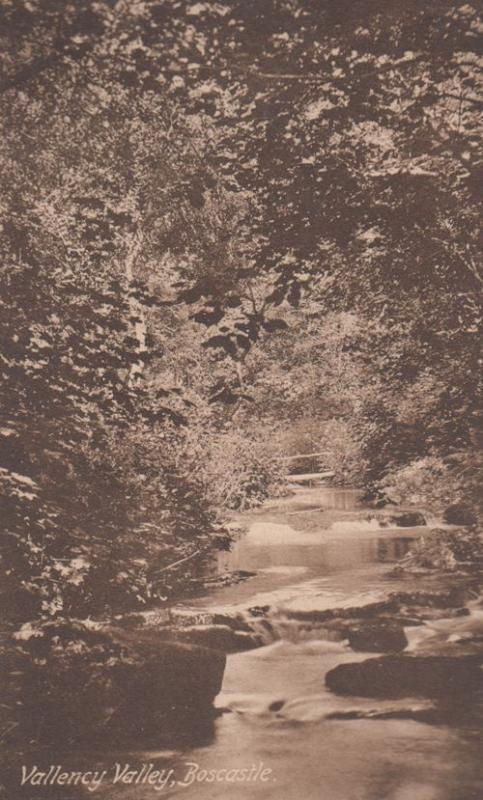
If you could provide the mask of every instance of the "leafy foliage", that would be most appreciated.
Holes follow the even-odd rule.
[[[142,375],[160,347],[160,337],[147,329],[152,306],[162,308],[163,298],[154,296],[144,276],[156,254],[165,212],[180,186],[179,158],[189,174],[191,161],[170,148],[166,116],[158,100],[147,101],[120,87],[112,97],[97,84],[94,105],[90,91],[66,80],[57,89],[57,106],[52,114],[46,102],[31,102],[19,94],[7,98],[2,165],[5,187],[1,280],[2,324],[2,389],[1,468],[3,541],[2,556],[4,603],[10,618],[23,620],[38,616],[85,615],[166,599],[187,578],[183,569],[158,575],[156,569],[206,552],[210,533],[216,532],[215,517],[202,496],[199,484],[177,460],[177,437],[171,426],[183,422],[183,404],[171,391],[151,385]],[[35,152],[28,141],[42,130]],[[75,113],[78,103],[84,103],[84,114]]]
[[[257,413],[269,431],[287,429],[307,405],[325,424],[326,437],[347,446],[347,462],[336,468],[347,477],[363,473],[366,487],[379,494],[401,470],[402,483],[422,464],[452,476],[460,458],[457,497],[473,468],[481,389],[478,376],[482,278],[477,261],[478,196],[482,168],[478,148],[478,11],[475,3],[415,2],[284,0],[73,2],[10,0],[2,6],[2,243],[1,247],[2,363],[1,483],[4,532],[3,585],[10,612],[24,620],[136,604],[167,596],[187,579],[186,561],[203,553],[216,530],[213,497],[236,506],[264,495],[276,472],[248,421]],[[183,424],[220,434],[211,496],[201,453],[189,454]],[[167,571],[156,585],[152,568]],[[235,463],[232,486],[225,481]]]
[[[262,432],[250,431],[245,428],[243,431],[230,431],[224,434],[210,436],[209,449],[209,458],[205,466],[204,478],[207,489],[216,505],[227,509],[244,510],[255,507],[269,496],[283,492],[284,474],[283,466],[275,447],[270,448],[269,438],[270,432],[266,429]]]
[[[468,574],[481,574],[483,567],[483,543],[481,537],[475,529],[458,529],[454,530],[437,530],[421,540],[398,564],[398,568],[411,571],[432,570],[445,573]]]

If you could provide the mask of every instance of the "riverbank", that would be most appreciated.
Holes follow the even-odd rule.
[[[115,636],[131,654],[143,652],[147,659],[151,684],[139,683],[143,701],[128,738],[116,739],[116,716],[109,718],[94,755],[87,742],[55,750],[70,769],[86,769],[93,764],[111,774],[115,763],[131,763],[133,770],[152,763],[152,770],[172,770],[173,785],[163,787],[164,796],[224,800],[227,796],[248,800],[295,800],[302,790],[309,800],[477,800],[483,786],[483,770],[475,744],[483,719],[480,700],[480,661],[483,651],[483,609],[475,576],[413,573],[393,568],[431,531],[431,520],[424,509],[410,519],[407,509],[374,510],[361,505],[355,492],[310,490],[236,517],[233,522],[234,547],[217,554],[207,572],[205,590],[195,598],[142,615],[118,620]],[[106,800],[149,800],[151,790],[141,783],[103,784],[96,795]],[[223,769],[241,774],[259,764],[271,770],[270,782],[205,782],[202,777]],[[32,745],[23,749],[23,760],[41,767],[52,756]],[[196,764],[194,781],[185,786],[187,764]],[[48,800],[65,800],[57,787],[50,788]],[[167,715],[167,701],[177,698],[173,713]],[[36,793],[14,795],[38,800]],[[168,692],[164,672],[170,664]],[[181,690],[173,693],[178,674]],[[184,702],[193,688],[193,703]],[[135,671],[145,672],[139,659]]]

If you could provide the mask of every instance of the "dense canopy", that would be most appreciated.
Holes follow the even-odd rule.
[[[307,0],[110,1],[5,0],[1,8],[2,254],[0,298],[2,305],[2,452],[3,586],[16,622],[50,615],[82,615],[164,599],[190,583],[195,560],[203,559],[219,532],[218,509],[263,496],[278,474],[272,453],[289,448],[290,431],[305,431],[329,448],[341,476],[381,495],[400,469],[422,469],[449,482],[436,492],[439,499],[463,492],[459,468],[471,495],[479,427],[478,380],[482,274],[478,265],[481,82],[478,53],[479,21],[477,3]]]

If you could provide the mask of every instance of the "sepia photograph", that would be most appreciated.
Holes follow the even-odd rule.
[[[483,800],[483,476],[481,190],[483,183],[483,19],[475,0],[0,0],[0,800],[440,800]]]

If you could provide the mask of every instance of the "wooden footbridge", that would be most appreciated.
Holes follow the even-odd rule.
[[[301,461],[306,460],[319,465],[319,471],[305,472],[294,472],[290,471],[285,475],[286,479],[289,483],[313,485],[313,484],[328,478],[334,477],[335,473],[331,470],[323,468],[323,457],[327,455],[327,452],[318,452],[316,453],[299,454],[292,456],[285,456],[281,458],[282,462],[287,464],[289,470],[292,465],[297,469],[297,461]]]

